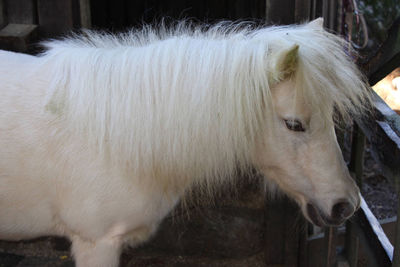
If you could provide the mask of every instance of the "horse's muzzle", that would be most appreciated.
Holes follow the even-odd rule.
[[[314,205],[312,203],[308,203],[306,209],[308,217],[312,223],[320,227],[327,226],[337,226],[343,223],[347,219],[355,212],[356,208],[350,203],[342,200],[333,205],[330,215],[327,215]]]

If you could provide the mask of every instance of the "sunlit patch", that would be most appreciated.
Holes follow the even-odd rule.
[[[388,104],[390,108],[394,110],[396,113],[400,114],[400,67],[393,71],[383,79],[377,83],[372,87],[377,94]]]

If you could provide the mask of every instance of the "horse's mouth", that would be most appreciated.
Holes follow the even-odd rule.
[[[319,227],[330,226],[338,226],[344,223],[348,217],[349,218],[354,212],[354,210],[349,210],[340,214],[339,216],[326,216],[324,212],[319,209],[314,205],[310,203],[308,203],[306,207],[307,216],[310,221],[314,224]]]

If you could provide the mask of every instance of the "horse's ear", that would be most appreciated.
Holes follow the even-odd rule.
[[[280,80],[286,79],[287,78],[293,74],[296,70],[298,61],[298,55],[299,45],[295,44],[289,48],[282,51],[278,58],[277,65],[277,72],[278,70]]]
[[[315,19],[307,24],[311,28],[321,30],[323,29],[324,20],[321,16],[320,18]]]

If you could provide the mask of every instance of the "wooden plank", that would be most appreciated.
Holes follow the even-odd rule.
[[[384,176],[389,179],[392,185],[394,186],[399,198],[400,186],[400,118],[393,110],[392,111],[382,99],[374,93],[374,105],[376,109],[374,111],[374,118],[369,117],[357,122],[369,140],[371,145],[372,156],[379,164],[383,171]],[[395,241],[395,254],[393,260],[397,261],[392,266],[400,266],[400,223],[397,226]],[[400,206],[398,206],[398,214],[400,214]]]
[[[284,262],[285,240],[284,236],[285,229],[284,225],[285,219],[285,211],[284,207],[285,203],[282,201],[271,201],[271,200],[266,203],[265,218],[266,223],[265,230],[266,230],[265,237],[265,250],[266,264],[281,264]]]
[[[373,112],[374,117],[370,116],[366,117],[362,120],[358,120],[357,123],[360,127],[368,139],[371,145],[371,153],[376,162],[379,164],[382,169],[384,176],[389,179],[392,185],[395,186],[397,192],[398,192],[400,183],[398,173],[400,173],[400,117],[392,110],[386,104],[381,98],[374,93],[374,105],[376,108]]]
[[[322,3],[322,16],[324,19],[324,27],[333,31],[334,30],[336,29],[337,12],[338,4],[337,6],[337,1],[325,0],[323,0]]]
[[[331,267],[335,266],[336,262],[336,257],[337,237],[337,229],[333,227],[326,227],[324,233],[325,231],[324,240],[324,247],[325,253],[324,257],[325,261],[324,267]]]
[[[274,24],[282,25],[293,24],[295,21],[294,13],[295,7],[295,1],[289,0],[265,0],[267,1],[266,5],[266,19],[267,23]]]
[[[311,10],[311,0],[296,0],[295,3],[295,15],[294,13],[295,22],[299,23],[302,22],[310,20]]]
[[[4,0],[0,0],[0,29],[4,27],[5,26],[7,22],[6,17],[5,6],[5,2]]]
[[[365,136],[359,127],[356,123],[354,123],[353,128],[352,147],[351,154],[351,158],[350,162],[349,167],[350,172],[354,174],[353,177],[360,188],[362,187],[362,177],[363,173],[364,157],[364,150],[366,141],[366,137]]]
[[[36,1],[34,0],[7,0],[5,1],[6,5],[6,10],[8,21],[8,23],[19,24],[37,24],[37,12]]]
[[[349,169],[358,186],[361,188],[362,186],[362,180],[365,146],[366,138],[362,131],[355,122],[353,126],[352,139],[351,158],[350,160]],[[359,238],[356,231],[356,225],[351,221],[346,221],[345,245],[344,245],[347,261],[350,267],[355,267],[358,265],[359,251]]]
[[[345,243],[344,247],[345,249],[345,253],[347,261],[350,267],[354,267],[358,266],[359,248],[359,238],[356,231],[356,226],[353,221],[348,221],[346,222]]]
[[[92,24],[92,26],[96,28],[106,28],[108,24],[108,15],[107,0],[97,0],[95,1],[91,1],[90,9],[93,26]],[[137,1],[128,1],[133,5]],[[127,11],[131,11],[132,8],[131,8]]]
[[[371,85],[375,84],[389,74],[395,68],[399,66],[400,54],[400,18],[397,18],[393,23],[387,33],[387,38],[380,46],[375,56],[370,59],[367,63],[361,66],[367,74],[369,81]]]
[[[271,265],[294,266],[298,266],[305,261],[303,253],[305,254],[305,245],[301,243],[305,241],[304,237],[305,225],[305,221],[301,219],[294,223],[293,222],[294,214],[300,214],[299,207],[285,197],[282,199],[274,201],[270,201],[266,202],[265,219],[266,224],[265,229],[265,257],[267,266]]]
[[[84,28],[91,28],[91,15],[90,4],[90,0],[79,0],[80,19],[81,24],[80,26]]]
[[[392,265],[391,261],[393,254],[393,247],[387,237],[382,228],[380,224],[376,218],[370,210],[364,199],[362,197],[361,203],[361,207],[354,218],[357,228],[357,232],[359,236],[364,249],[369,260],[369,266],[384,267],[388,267]]]
[[[36,39],[36,35],[37,25],[19,24],[8,24],[7,26],[0,30],[0,49],[9,50],[19,52],[27,52],[29,49],[29,45],[32,41]]]
[[[38,20],[39,26],[40,24],[39,31],[40,35],[46,37],[54,37],[58,35],[65,34],[74,28],[74,26],[79,26],[79,13],[76,13],[76,6],[73,0],[60,0],[56,1],[52,0],[37,0]]]
[[[109,2],[108,10],[109,14],[109,19],[110,19],[109,23],[111,27],[112,30],[117,31],[123,30],[125,23],[125,8],[124,1],[122,0],[115,0]]]
[[[397,216],[396,229],[394,241],[394,246],[393,265],[391,266],[395,267],[399,267],[400,265],[400,218],[400,193],[398,189],[397,194]],[[398,176],[398,181],[400,180]]]

